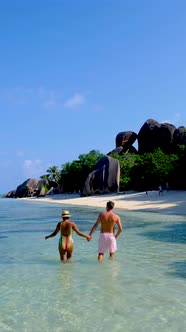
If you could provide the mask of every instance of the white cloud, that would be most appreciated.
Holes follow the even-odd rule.
[[[62,94],[60,91],[56,91],[52,89],[48,89],[42,86],[37,88],[32,88],[18,87],[7,89],[1,89],[0,92],[1,101],[7,103],[17,105],[27,105],[33,103],[43,108],[51,109],[55,108],[61,104],[62,106]]]
[[[44,168],[42,164],[42,161],[38,159],[39,160],[32,160],[26,159],[28,160],[24,160],[23,167],[24,176],[30,178],[39,178],[44,172],[45,174]]]
[[[64,99],[63,93],[59,90],[52,89],[41,86],[33,88],[27,88],[19,86],[21,87],[16,87],[8,89],[1,89],[0,92],[1,102],[22,106],[34,104],[34,106],[40,107],[42,109],[53,110],[59,108],[63,106],[66,108],[76,108],[86,103],[86,99],[85,94],[79,93],[75,93],[69,98]],[[90,92],[86,92],[86,96],[91,93]]]
[[[86,101],[84,96],[82,94],[76,93],[75,93],[72,97],[68,99],[64,102],[64,106],[68,108],[75,108],[86,103],[84,102]]]

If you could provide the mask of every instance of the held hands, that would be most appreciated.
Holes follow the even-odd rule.
[[[89,234],[87,237],[87,240],[88,242],[92,240],[92,238]]]

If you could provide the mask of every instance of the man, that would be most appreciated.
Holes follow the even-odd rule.
[[[92,228],[89,234],[91,240],[91,237],[94,232],[99,224],[101,224],[101,227],[100,234],[98,242],[98,261],[102,261],[104,257],[104,255],[108,250],[110,253],[110,258],[114,258],[114,254],[117,249],[117,245],[116,240],[122,231],[122,225],[120,219],[120,217],[114,213],[113,212],[114,204],[112,201],[108,201],[106,205],[106,212],[102,212],[98,217],[97,221],[96,222]],[[115,232],[115,227],[117,225],[118,229],[116,234],[114,234]]]

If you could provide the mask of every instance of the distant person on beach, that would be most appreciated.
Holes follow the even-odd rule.
[[[122,225],[120,219],[120,217],[114,213],[113,212],[114,204],[112,201],[108,201],[106,205],[106,212],[104,212],[100,213],[96,222],[92,228],[89,234],[90,238],[91,239],[94,232],[99,224],[101,225],[100,234],[98,242],[98,261],[102,261],[104,257],[104,255],[108,250],[110,253],[110,258],[114,258],[114,254],[117,249],[117,244],[116,240],[122,231]],[[115,227],[116,225],[118,229],[116,235],[115,232]]]
[[[168,192],[170,189],[168,182],[166,182],[166,191]]]
[[[58,247],[61,260],[63,262],[71,260],[74,247],[74,244],[72,236],[72,230],[73,230],[80,236],[85,238],[89,241],[91,239],[90,235],[87,235],[79,231],[79,230],[75,223],[70,221],[69,219],[71,215],[70,216],[69,211],[65,210],[63,210],[61,215],[63,220],[57,224],[56,228],[54,232],[47,236],[45,236],[45,240],[46,239],[56,236],[59,231],[61,236],[60,235],[59,243]]]
[[[163,195],[163,191],[162,186],[161,184],[159,187],[159,196],[162,195]]]

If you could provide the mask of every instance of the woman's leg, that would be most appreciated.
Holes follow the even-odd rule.
[[[72,242],[70,246],[67,250],[67,261],[70,261],[71,260],[74,247],[74,245]]]
[[[66,259],[66,254],[64,249],[62,249],[62,245],[61,247],[60,243],[58,247],[61,261],[63,261],[63,263]]]

